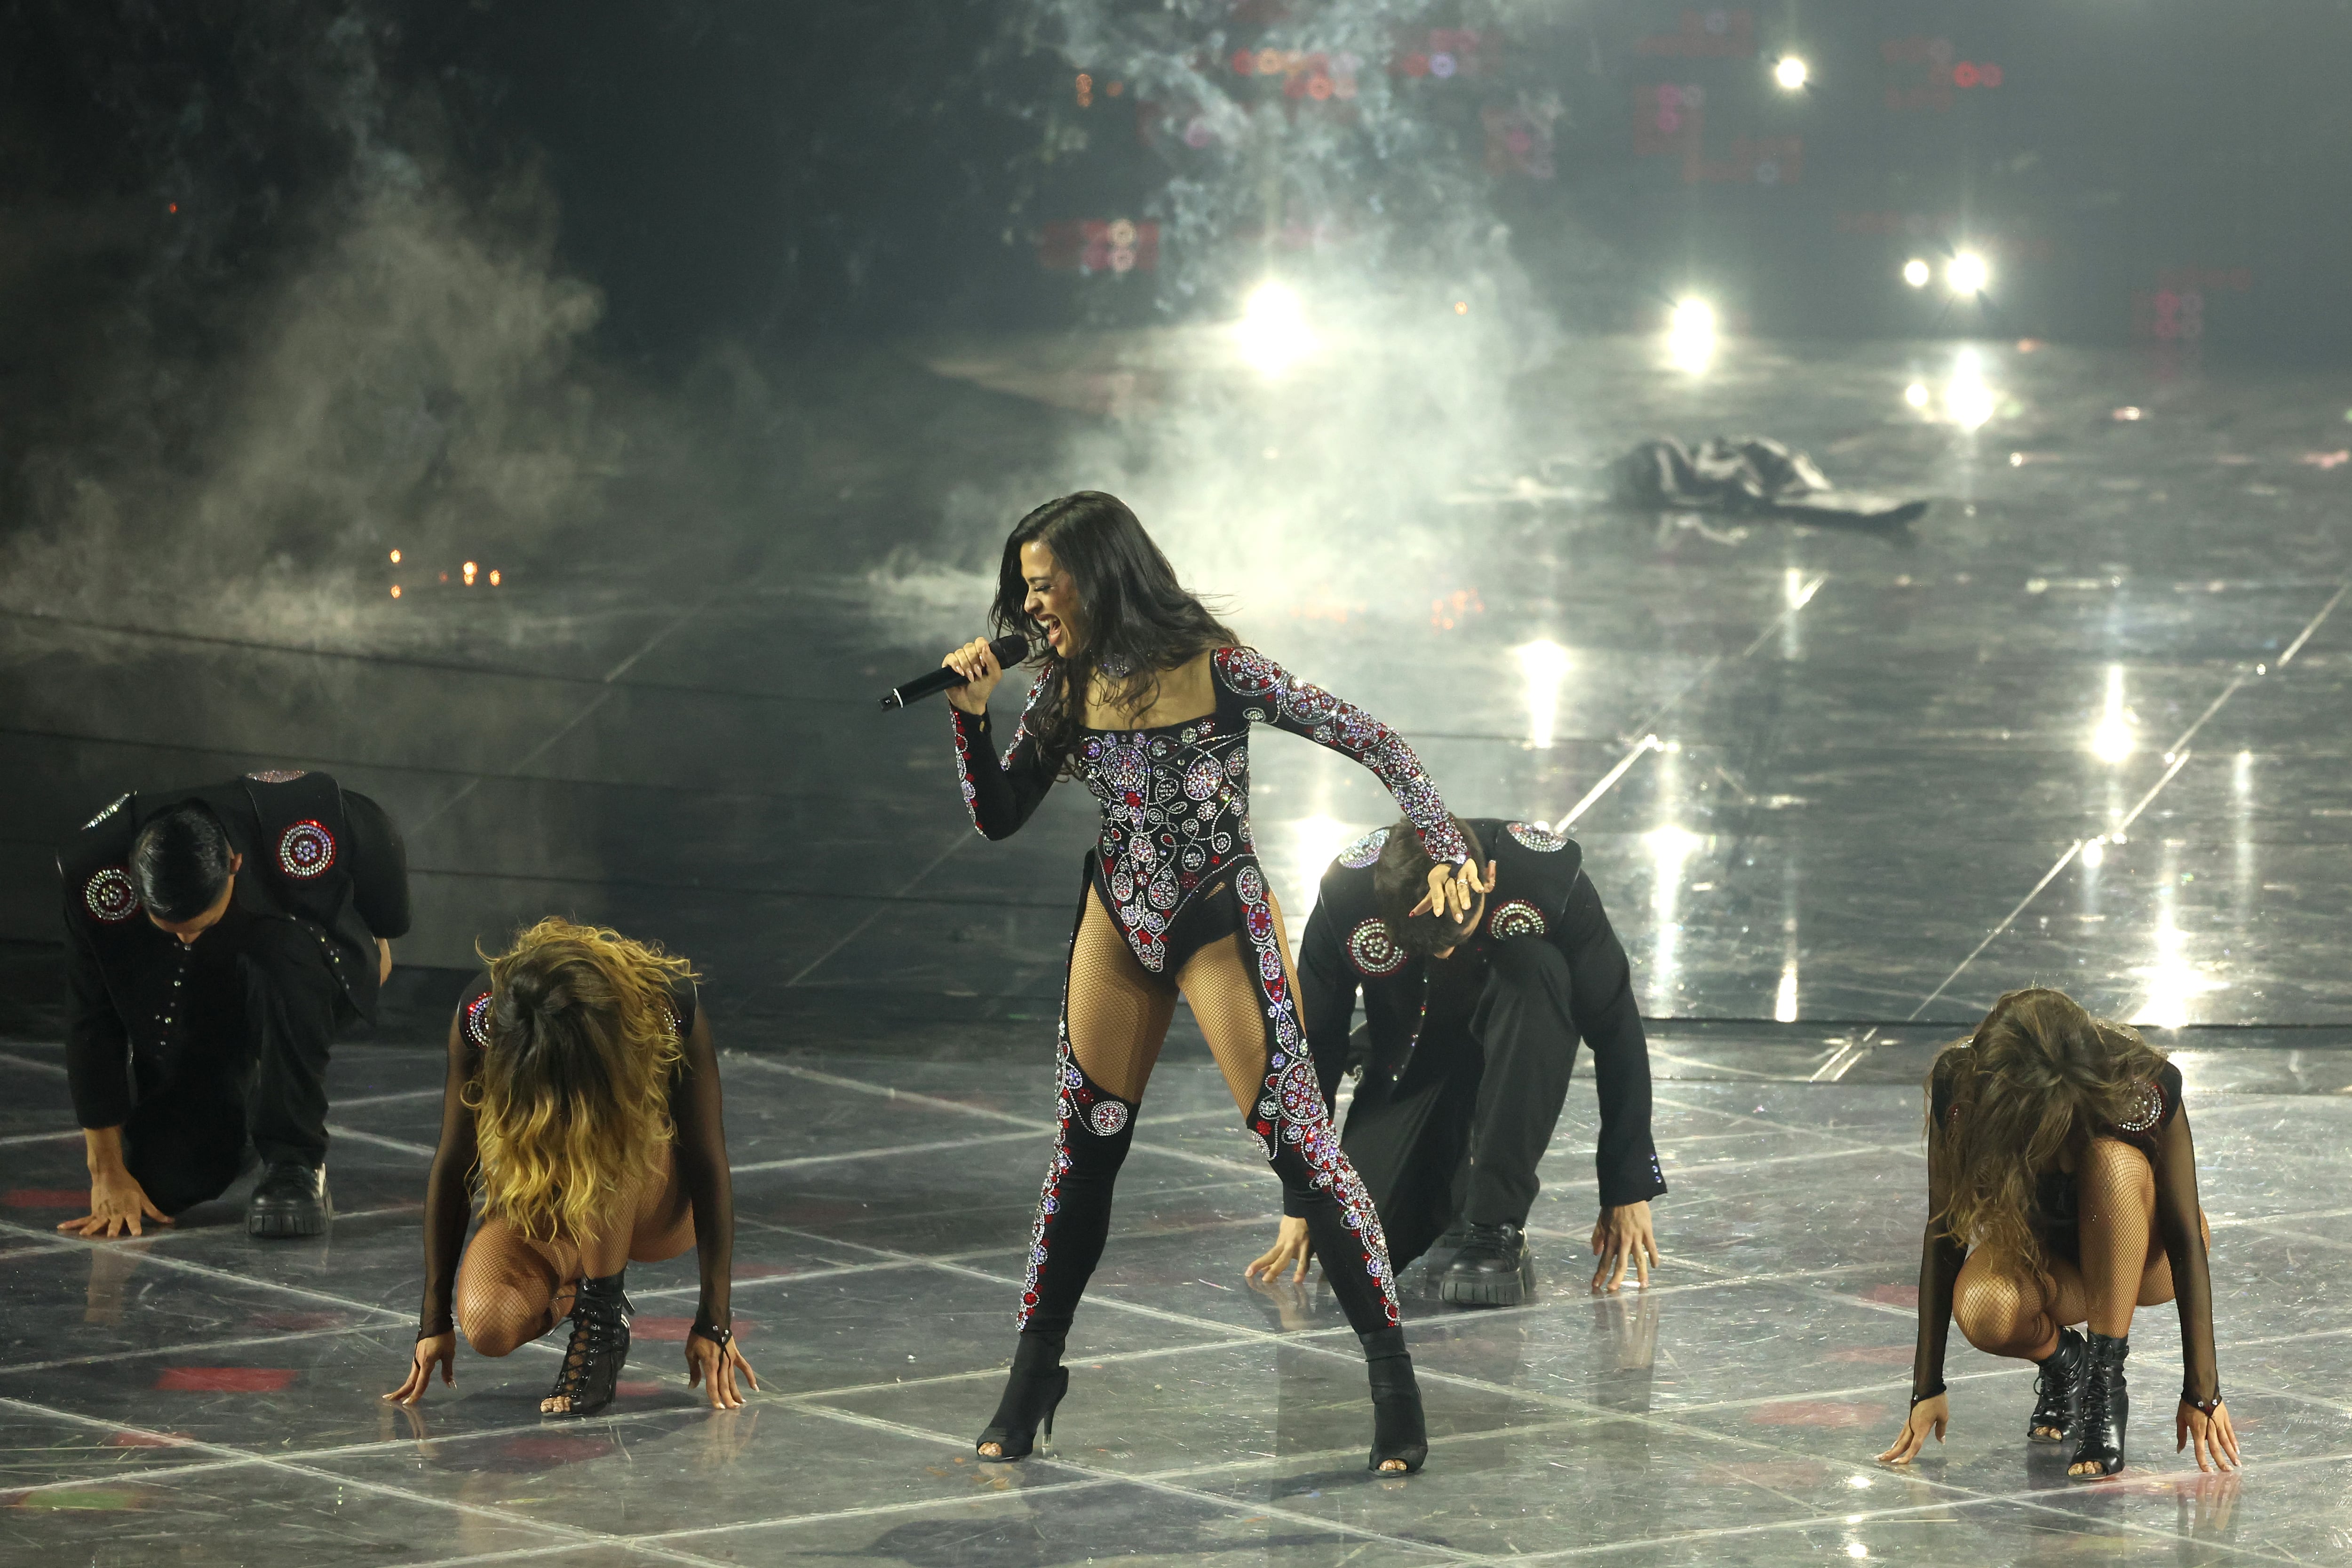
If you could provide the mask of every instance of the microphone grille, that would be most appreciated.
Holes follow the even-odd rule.
[[[1025,636],[1016,632],[1003,635],[992,641],[991,650],[1001,666],[1008,667],[1028,657],[1030,653],[1030,644]]]

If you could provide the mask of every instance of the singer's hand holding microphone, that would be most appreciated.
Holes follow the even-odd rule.
[[[964,675],[964,684],[947,689],[947,699],[954,707],[976,716],[985,714],[990,695],[1003,675],[1003,668],[989,639],[976,639],[950,653],[942,661],[943,665]]]
[[[1016,632],[993,640],[976,640],[946,655],[940,667],[894,688],[881,698],[880,706],[887,711],[899,708],[944,690],[956,707],[972,715],[984,715],[988,698],[1003,674],[1005,664],[1026,659],[1030,651],[1026,639]]]

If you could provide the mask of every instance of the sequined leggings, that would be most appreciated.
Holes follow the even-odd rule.
[[[1314,1247],[1350,1324],[1360,1334],[1389,1329],[1400,1319],[1380,1219],[1328,1121],[1305,1041],[1279,913],[1256,865],[1245,861],[1232,868],[1225,886],[1208,894],[1235,901],[1235,928],[1191,953],[1172,955],[1173,983],[1143,968],[1095,893],[1085,895],[1073,939],[1056,1065],[1058,1128],[1036,1218],[1018,1322],[1024,1332],[1064,1335],[1108,1237],[1113,1186],[1133,1137],[1134,1117],[1181,995],[1190,1006],[1241,1112],[1308,1226]]]

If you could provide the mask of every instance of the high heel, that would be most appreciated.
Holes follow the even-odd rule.
[[[1364,1348],[1375,1419],[1374,1438],[1367,1469],[1391,1476],[1415,1473],[1423,1468],[1428,1450],[1424,1415],[1415,1375],[1402,1328],[1393,1327],[1359,1335]],[[1384,1469],[1394,1460],[1402,1462],[1400,1469]]]
[[[1037,1437],[1051,1438],[1055,1410],[1069,1388],[1068,1369],[1061,1365],[1062,1335],[1025,1333],[1021,1333],[1008,1383],[990,1425],[975,1441],[975,1455],[984,1462],[1007,1462],[1023,1458],[1033,1451]],[[999,1450],[993,1454],[979,1451],[992,1444]]]
[[[625,1269],[609,1276],[583,1279],[576,1289],[571,1313],[572,1329],[563,1364],[548,1398],[566,1400],[565,1408],[542,1413],[574,1417],[594,1414],[611,1402],[631,1343],[630,1327],[634,1308],[624,1290]]]
[[[2082,1427],[2070,1472],[2070,1479],[2093,1480],[2112,1477],[2124,1469],[2128,1402],[2124,1366],[2128,1352],[2128,1336],[2107,1336],[2093,1331],[2087,1337],[2087,1371],[2082,1409]],[[2095,1472],[2074,1475],[2073,1467],[2087,1463],[2099,1467]]]
[[[2030,1442],[2062,1443],[2074,1434],[2081,1413],[2089,1365],[2087,1344],[2082,1334],[2071,1328],[2061,1328],[2058,1346],[2049,1357],[2036,1363],[2039,1372],[2035,1385],[2038,1401],[2029,1420],[2028,1434]]]

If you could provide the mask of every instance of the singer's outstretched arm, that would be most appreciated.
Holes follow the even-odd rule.
[[[1225,646],[1212,655],[1215,678],[1229,690],[1264,704],[1267,721],[1339,752],[1368,768],[1391,793],[1433,862],[1461,867],[1469,860],[1468,847],[1414,752],[1402,737],[1367,713],[1297,678],[1253,648]]]
[[[961,793],[976,830],[990,840],[1002,840],[1020,830],[1058,776],[1058,765],[1045,757],[1028,716],[1045,696],[1049,684],[1058,688],[1058,681],[1042,677],[1033,688],[1009,745],[1000,761],[988,716],[950,707],[955,731],[956,761]]]

